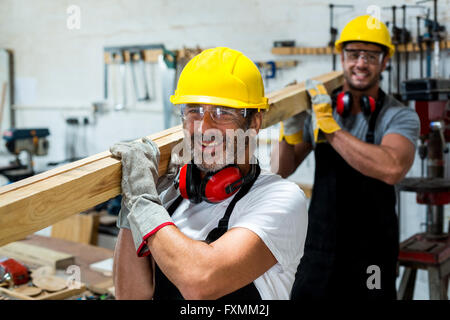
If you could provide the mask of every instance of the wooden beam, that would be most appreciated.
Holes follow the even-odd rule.
[[[106,151],[95,155],[48,171],[0,188],[0,246],[10,242],[18,240],[30,234],[49,226],[74,214],[84,211],[117,195],[121,192],[120,184],[121,180],[121,162],[111,156],[110,152]],[[183,133],[181,125],[149,136],[160,148],[160,175],[164,174],[169,160],[172,148],[183,139]]]
[[[305,88],[304,82],[288,86],[280,90],[267,94],[270,105],[269,109],[264,116],[262,128],[266,128],[310,108],[310,100]],[[340,71],[335,71],[313,78],[322,82],[325,86],[328,92],[332,92],[336,88],[342,85],[343,81],[343,73]]]
[[[108,150],[87,158],[62,166],[0,188],[0,246],[15,241],[64,219],[72,215],[89,209],[96,205],[116,196],[121,193],[121,162],[113,158]],[[310,103],[303,83],[292,85],[275,92],[268,94],[270,106],[269,111],[265,113],[263,123],[264,128],[268,127],[307,109]],[[167,168],[172,148],[183,140],[183,132],[181,125],[149,136],[158,145],[161,154],[159,169],[159,175],[163,175]],[[332,72],[315,78],[323,82],[329,91],[342,84],[342,72]]]

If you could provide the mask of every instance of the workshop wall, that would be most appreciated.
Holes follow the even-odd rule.
[[[183,0],[166,1],[160,0],[100,1],[6,0],[0,3],[0,46],[14,50],[17,120],[19,126],[49,125],[51,132],[49,157],[35,160],[39,167],[48,161],[64,160],[65,129],[60,128],[66,126],[65,119],[73,116],[88,117],[89,125],[80,127],[95,134],[95,141],[91,140],[86,153],[90,154],[101,151],[117,140],[127,139],[161,130],[163,123],[156,113],[162,113],[162,99],[160,95],[150,103],[138,106],[139,116],[132,115],[137,111],[132,109],[117,116],[110,115],[98,118],[95,124],[92,118],[92,102],[103,100],[103,48],[109,46],[163,43],[167,48],[228,46],[241,50],[255,61],[295,59],[299,61],[298,67],[280,71],[275,79],[265,81],[267,91],[273,91],[294,80],[301,81],[309,77],[331,71],[331,58],[327,56],[275,56],[270,53],[275,40],[295,40],[297,46],[324,46],[329,40],[329,16],[328,2],[313,2],[292,0],[278,1],[260,0],[246,1],[232,0],[224,2],[198,0],[190,1],[188,7]],[[335,9],[335,25],[340,31],[347,21],[358,14],[364,14],[374,1],[336,1],[336,3],[354,4],[354,9]],[[66,11],[73,5],[79,6],[80,29],[69,29],[67,24],[72,15]],[[440,10],[439,21],[450,22],[448,10]],[[381,16],[385,21],[390,19],[391,10],[380,10]],[[379,7],[394,5],[394,1],[376,1]],[[410,28],[416,28],[412,17],[407,21]],[[449,0],[438,2],[441,7],[449,6]],[[414,0],[404,1],[414,5]],[[415,73],[411,65],[411,77]],[[169,91],[159,94],[170,95]]]
[[[266,92],[276,90],[295,80],[299,81],[330,71],[332,67],[330,56],[276,56],[271,54],[273,42],[279,40],[295,40],[297,46],[326,46],[329,40],[329,1],[269,0],[234,0],[222,1],[200,0],[151,0],[92,0],[2,0],[0,4],[0,47],[12,49],[14,53],[16,118],[18,127],[48,127],[51,131],[49,156],[35,159],[37,171],[48,170],[48,162],[56,162],[66,159],[68,142],[76,147],[78,156],[82,157],[106,150],[115,142],[134,139],[164,129],[163,101],[172,92],[161,84],[163,77],[172,76],[162,60],[156,64],[156,95],[151,102],[139,104],[124,111],[107,110],[103,113],[92,113],[92,103],[103,100],[104,72],[103,47],[126,45],[164,44],[167,49],[226,46],[240,50],[255,61],[284,60],[298,60],[298,67],[278,71],[276,79],[265,79]],[[401,230],[402,239],[418,231],[425,218],[425,208],[415,203],[415,196],[411,194],[401,194],[402,221]],[[354,4],[354,9],[335,9],[335,26],[341,31],[346,22],[357,15],[365,14],[374,1],[344,0],[334,4]],[[290,179],[302,183],[313,183],[314,159],[312,154]],[[70,15],[66,9],[75,4],[80,10],[80,29],[68,29],[67,22]],[[439,1],[439,21],[450,28],[450,0]],[[416,0],[398,1],[384,0],[375,2],[378,7],[406,4],[415,4]],[[417,56],[413,54],[410,66],[410,77],[419,77]],[[417,158],[409,176],[420,176],[420,162]],[[81,124],[75,128],[66,124],[67,118],[78,118]],[[391,10],[380,10],[383,22],[391,19]],[[415,33],[415,17],[407,19],[407,27]],[[276,138],[278,130],[275,126],[263,134]],[[420,285],[426,285],[426,276],[419,273]],[[428,293],[418,289],[418,298],[427,298]],[[3,152],[0,156],[2,161],[8,158]],[[401,21],[401,13],[397,12],[397,21]]]

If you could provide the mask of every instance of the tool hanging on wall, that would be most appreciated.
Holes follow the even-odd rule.
[[[335,71],[336,69],[336,54],[334,48],[337,37],[338,31],[334,26],[334,8],[349,8],[353,9],[355,7],[352,5],[343,5],[329,4],[330,14],[330,41],[328,44],[331,50],[332,54],[332,70]]]
[[[268,61],[264,63],[257,63],[262,73],[263,77],[264,80],[269,79],[274,79],[276,76],[277,70],[276,65],[274,61]]]
[[[255,63],[258,67],[259,68],[263,78],[264,84],[266,88],[266,90],[269,86],[268,80],[276,78],[279,70],[292,68],[297,66],[298,62],[297,60],[284,60],[282,61],[273,61],[259,62],[255,62]]]
[[[132,64],[131,62],[133,77],[134,85],[137,101],[149,101],[150,99],[147,82],[145,66],[144,61],[141,56],[140,52],[133,52],[132,55]]]
[[[110,66],[112,62],[111,54],[108,52],[104,52],[104,100],[108,100],[109,96],[109,72]]]
[[[392,68],[393,70],[392,61],[392,56],[390,60],[389,58],[387,65],[385,69],[386,72],[388,72],[388,87],[387,91],[390,96],[392,93]],[[390,22],[388,21],[385,23],[387,28],[389,29],[390,25]]]
[[[423,38],[421,34],[420,28],[421,20],[422,17],[421,16],[417,16],[416,18],[417,24],[417,41],[419,48],[419,58],[420,74],[420,78],[423,78],[423,46],[422,48],[423,42]]]
[[[426,45],[426,74],[427,78],[432,77],[432,60],[434,60],[434,72],[433,77],[435,78],[439,77],[440,57],[440,41],[445,37],[441,34],[446,32],[445,26],[443,26],[438,23],[437,16],[438,9],[437,6],[437,0],[424,0],[416,3],[423,3],[433,1],[434,17],[432,21],[429,17],[430,13],[429,9],[425,18],[424,17],[425,26],[428,32],[423,35],[422,40]],[[432,51],[431,53],[432,45],[434,50],[433,55],[432,59]]]
[[[406,18],[407,8],[411,9],[416,8],[423,10],[424,10],[428,9],[424,6],[418,5],[402,5],[402,23],[401,42],[404,46],[405,47],[404,54],[405,68],[404,79],[402,80],[408,80],[409,78],[409,52],[406,47],[407,44],[412,41],[412,36],[411,32],[406,29]],[[419,52],[420,54],[420,49]]]
[[[260,68],[265,69],[269,69],[269,71],[266,77],[267,78],[275,78],[276,72],[276,70],[287,69],[295,67],[298,65],[298,60],[284,60],[280,61],[274,61],[260,62],[258,61],[254,63]]]
[[[144,63],[143,65],[144,69],[146,82],[147,86],[146,89],[148,93],[150,100],[155,99],[157,93],[156,88],[156,81],[155,68],[159,60],[159,57],[164,54],[162,49],[157,49],[155,50],[143,50],[141,53],[143,57]]]
[[[112,54],[113,60],[111,67],[111,84],[113,100],[114,110],[121,110],[125,108],[126,102],[126,79],[125,66],[123,63],[123,58],[121,52],[115,52]]]
[[[131,54],[131,50],[123,50],[122,55],[123,53],[123,62],[125,73],[125,78],[124,83],[125,89],[124,93],[125,99],[124,104],[124,108],[128,109],[137,105],[138,96],[136,90],[136,80],[132,63]]]
[[[158,58],[165,50],[163,44],[153,44],[149,45],[126,46],[114,47],[104,47],[104,61],[105,65],[104,70],[104,97],[106,101],[113,105],[114,110],[122,110],[132,106],[136,106],[138,102],[150,101],[152,96],[155,92],[154,85],[155,79],[152,71],[149,76],[147,70],[148,65],[158,63]]]
[[[137,79],[135,62],[134,53],[129,53],[128,51],[128,58],[130,69],[131,72],[133,85],[134,93],[136,100],[138,101],[140,100],[140,96],[139,92],[140,92],[138,84],[138,79]],[[139,60],[139,56],[137,59]]]
[[[406,5],[402,5],[401,7],[402,11],[402,21],[401,36],[400,43],[406,46],[407,43],[411,41],[411,34],[406,28],[406,10],[407,6]],[[404,53],[405,71],[404,80],[408,80],[408,64],[409,54],[407,50],[405,50]]]
[[[402,33],[402,29],[397,27],[396,22],[396,11],[397,7],[396,5],[388,7],[383,7],[383,9],[388,9],[392,10],[392,32],[391,36],[392,42],[395,48],[395,57],[396,69],[395,67],[396,75],[396,84],[395,89],[397,90],[393,94],[396,98],[400,99],[400,93],[399,95],[400,86],[400,80],[401,66],[400,68],[401,60],[400,53],[398,49],[400,42],[401,44]],[[389,78],[392,79],[392,71],[393,73],[392,62],[391,64],[389,74]],[[391,86],[388,92],[392,92]],[[392,81],[390,79],[390,85],[392,85]]]

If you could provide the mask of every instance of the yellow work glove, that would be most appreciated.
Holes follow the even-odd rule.
[[[285,120],[280,123],[280,128],[279,141],[285,140],[289,145],[295,145],[303,141],[303,132],[304,122],[308,112],[302,112],[295,115]]]
[[[320,132],[329,134],[341,129],[333,117],[332,104],[331,99],[322,83],[316,80],[307,79],[305,85],[306,89],[311,98],[313,114],[312,112],[312,123],[314,131],[314,138],[315,142],[320,142],[327,141],[323,135],[318,136]]]

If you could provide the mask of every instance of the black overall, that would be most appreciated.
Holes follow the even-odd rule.
[[[299,264],[291,296],[292,300],[317,299],[360,299],[364,300],[381,299],[396,300],[395,283],[399,241],[397,216],[395,210],[396,201],[394,187],[379,180],[368,177],[354,169],[327,143],[317,143],[315,150],[315,158],[316,164],[314,185],[309,212],[309,221],[304,254]],[[374,271],[367,268],[373,265],[378,266],[381,273],[381,288],[369,289],[367,281]],[[366,141],[373,143],[374,127],[379,110],[370,121]]]
[[[210,243],[220,238],[228,229],[228,222],[231,214],[237,202],[250,190],[260,173],[260,168],[257,164],[255,178],[248,183],[241,187],[241,188],[229,204],[223,217],[219,222],[218,226],[209,233],[205,241]],[[155,285],[154,300],[182,300],[184,299],[180,292],[172,282],[165,276],[156,263],[155,264]],[[261,297],[253,282],[231,293],[220,298],[219,300],[261,300]],[[169,214],[172,215],[183,199],[180,195],[168,209]]]

